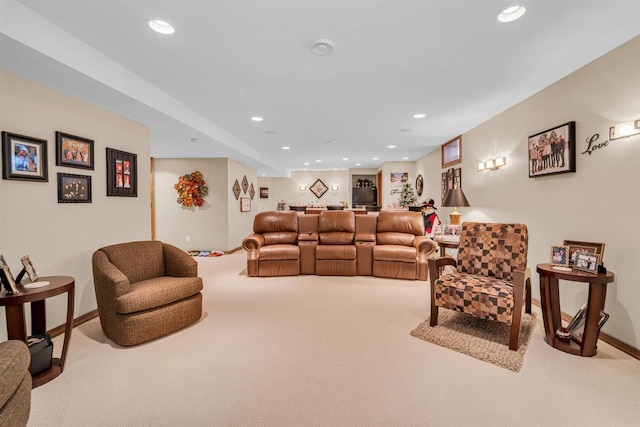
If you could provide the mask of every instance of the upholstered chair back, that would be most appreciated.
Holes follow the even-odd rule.
[[[264,238],[264,245],[289,244],[298,244],[298,214],[294,211],[269,211],[257,214],[254,220],[254,233],[261,234]]]
[[[391,245],[412,246],[415,237],[424,235],[424,221],[420,212],[389,212],[381,211],[378,217],[376,243],[378,245]]]
[[[318,225],[319,241],[321,245],[347,245],[354,244],[355,230],[355,214],[351,211],[322,211],[319,215]]]
[[[528,236],[528,230],[526,224],[487,223],[465,222],[462,227],[458,252],[457,267],[457,272],[486,276],[513,282],[512,272],[516,270],[526,270],[527,266]]]
[[[165,275],[165,268],[163,244],[161,241],[140,241],[136,242],[128,242],[104,247],[100,249],[107,257],[110,262],[124,274],[129,280],[130,284],[163,276]]]

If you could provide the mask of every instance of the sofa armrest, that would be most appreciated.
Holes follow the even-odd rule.
[[[0,343],[0,378],[2,378],[2,387],[0,387],[0,408],[4,408],[6,403],[13,400],[14,409],[20,403],[29,405],[30,401],[28,398],[30,395],[16,397],[14,394],[26,376],[31,384],[31,376],[28,371],[30,364],[31,357],[27,345],[23,341],[15,340],[10,340]],[[9,421],[0,415],[0,419],[6,422]],[[27,402],[17,402],[21,398]]]
[[[304,233],[300,233],[298,237],[298,242],[304,241],[305,242],[317,242],[319,238],[317,233],[309,231],[310,232]]]
[[[255,233],[246,237],[243,241],[243,247],[246,251],[250,252],[258,249],[264,245],[264,237],[260,234],[255,234]]]
[[[129,279],[114,265],[110,262],[106,254],[103,251],[99,250],[93,254],[92,261],[94,284],[96,288],[96,295],[101,294],[113,301],[117,298],[129,292],[130,288]]]
[[[198,264],[192,257],[182,250],[176,247],[166,243],[163,243],[163,249],[165,269],[165,275],[173,277],[197,277],[197,272]]]
[[[355,242],[376,242],[376,234],[374,233],[356,233],[355,236]]]
[[[426,236],[416,236],[413,242],[413,246],[415,247],[419,254],[423,254],[426,256],[428,256],[436,250],[436,245],[431,239]]]

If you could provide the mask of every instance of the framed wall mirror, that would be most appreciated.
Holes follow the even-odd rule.
[[[455,138],[443,144],[441,148],[442,162],[442,168],[448,168],[448,167],[462,162],[462,141],[461,134]]]

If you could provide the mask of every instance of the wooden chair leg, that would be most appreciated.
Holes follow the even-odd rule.
[[[521,314],[522,312],[521,309],[513,313],[513,315],[510,333],[509,349],[514,351],[518,350],[520,328],[521,324]]]
[[[438,319],[438,306],[435,305],[435,302],[432,301],[431,306],[430,325],[432,327],[437,325]]]
[[[525,289],[526,294],[525,297],[525,312],[529,314],[531,314],[532,310],[532,306],[531,285],[531,280],[530,278],[526,280]]]

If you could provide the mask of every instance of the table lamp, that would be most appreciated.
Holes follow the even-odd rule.
[[[461,215],[457,210],[457,207],[469,207],[470,205],[462,190],[459,188],[455,189],[452,189],[448,191],[443,203],[442,204],[443,207],[453,207],[454,211],[450,215],[450,225],[460,225],[461,223],[460,219]]]

